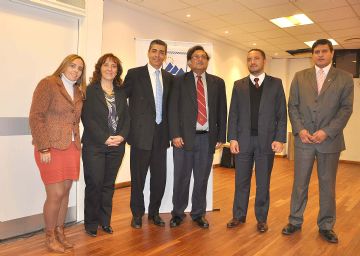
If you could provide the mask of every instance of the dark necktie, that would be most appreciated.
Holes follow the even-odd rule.
[[[259,78],[254,78],[255,86],[257,89],[258,89],[260,85],[259,85],[258,81],[259,83]]]
[[[201,79],[201,76],[197,76],[198,80],[197,81],[197,100],[198,106],[197,121],[200,125],[204,125],[207,121],[207,116],[206,103],[205,98],[204,87],[203,83]]]

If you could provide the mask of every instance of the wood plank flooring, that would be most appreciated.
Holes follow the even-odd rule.
[[[168,224],[171,217],[169,213],[162,215],[167,224],[165,229],[148,224],[146,215],[143,219],[143,228],[139,230],[132,229],[130,225],[131,215],[129,207],[130,188],[117,189],[115,193],[112,225],[114,229],[114,235],[108,235],[99,230],[97,238],[91,238],[85,234],[81,222],[66,229],[69,239],[76,244],[75,249],[66,253],[65,255],[112,255],[158,255],[175,256],[186,255],[191,256],[204,255],[208,256],[217,255],[223,256],[234,255],[242,256],[259,255],[279,256],[302,255],[307,256],[340,255],[351,256],[360,255],[360,165],[352,164],[340,164],[337,179],[337,222],[335,228],[340,240],[339,244],[330,244],[322,240],[319,236],[316,222],[318,211],[318,186],[316,170],[314,170],[309,190],[309,199],[305,215],[305,220],[302,231],[288,237],[281,234],[282,227],[286,224],[289,211],[289,204],[293,178],[293,162],[282,158],[276,158],[271,181],[271,202],[268,220],[269,228],[268,232],[260,235],[256,230],[256,220],[254,214],[254,208],[255,185],[253,176],[247,223],[235,229],[227,229],[226,224],[232,215],[232,205],[234,189],[234,169],[216,168],[214,172],[214,207],[221,210],[207,213],[210,227],[207,231],[197,227],[188,216],[180,227],[170,229]],[[7,241],[0,245],[0,256],[7,255],[24,256],[55,255],[47,252],[43,245],[44,241],[44,235],[42,232],[29,238],[23,238]]]

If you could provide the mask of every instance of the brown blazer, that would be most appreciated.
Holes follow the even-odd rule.
[[[72,133],[73,131],[76,146],[79,150],[81,147],[80,141],[79,126],[80,119],[83,102],[83,96],[78,86],[75,86],[74,93],[74,100],[69,96],[60,78],[53,76],[48,76],[40,81],[34,92],[30,111],[29,120],[30,127],[33,139],[33,145],[38,149],[56,148],[62,150],[68,148],[72,141]]]

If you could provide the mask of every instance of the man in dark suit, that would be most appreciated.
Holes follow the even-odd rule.
[[[251,49],[247,55],[247,64],[250,75],[234,83],[230,107],[228,126],[228,139],[231,153],[235,154],[235,193],[233,207],[233,217],[227,224],[227,228],[233,228],[245,222],[247,213],[252,173],[255,162],[256,182],[255,213],[257,221],[257,228],[259,232],[266,232],[268,228],[267,223],[267,219],[269,207],[269,187],[275,152],[278,153],[283,151],[283,143],[286,142],[287,119],[286,102],[284,91],[281,79],[264,74],[264,66],[266,61],[266,57],[264,51],[257,49]]]
[[[192,171],[194,178],[194,184],[192,196],[192,204],[191,217],[201,228],[208,228],[209,224],[205,218],[207,185],[212,165],[214,151],[225,142],[227,112],[225,86],[223,79],[213,75],[206,73],[209,57],[207,53],[202,46],[197,45],[189,49],[187,53],[187,60],[191,71],[179,76],[175,77],[173,90],[170,96],[169,105],[169,116],[170,138],[172,138],[174,163],[173,211],[170,226],[173,227],[179,226],[185,216],[184,211],[188,205],[190,180]]]
[[[125,78],[124,83],[125,90],[129,99],[129,109],[131,120],[130,135],[129,133],[128,142],[131,146],[130,160],[131,176],[131,196],[130,205],[133,217],[131,223],[132,228],[141,228],[142,224],[142,217],[145,211],[143,191],[147,174],[149,167],[151,176],[150,181],[150,201],[148,211],[148,219],[154,224],[158,226],[164,226],[165,224],[159,214],[159,210],[164,192],[166,183],[166,154],[169,143],[167,112],[167,107],[168,97],[172,83],[173,76],[161,68],[166,57],[167,49],[167,45],[163,40],[156,39],[151,42],[148,51],[149,64],[129,70]]]
[[[309,68],[296,73],[291,85],[288,106],[293,135],[295,136],[295,156],[294,181],[291,199],[289,222],[282,230],[282,234],[289,235],[301,229],[303,221],[303,214],[306,206],[308,195],[308,187],[315,158],[316,158],[319,184],[320,209],[317,221],[321,237],[330,243],[338,243],[338,238],[333,229],[336,218],[336,210],[335,191],[337,167],[340,154],[345,148],[343,130],[352,114],[354,93],[354,85],[352,76],[344,71],[332,67],[333,47],[330,41],[326,39],[319,39],[312,45],[312,57],[315,67]]]

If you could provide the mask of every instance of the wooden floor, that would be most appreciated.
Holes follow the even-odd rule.
[[[335,228],[340,240],[339,244],[330,244],[322,240],[319,236],[316,221],[318,210],[318,183],[315,171],[312,177],[309,192],[309,199],[302,231],[289,237],[281,235],[281,229],[287,222],[287,217],[289,213],[289,205],[293,176],[293,162],[286,159],[276,158],[271,183],[271,202],[268,220],[269,228],[268,232],[260,235],[256,230],[256,220],[254,216],[254,194],[255,184],[252,185],[247,222],[239,228],[227,230],[226,225],[232,214],[232,204],[234,189],[234,169],[216,168],[214,172],[214,209],[219,207],[220,211],[208,212],[207,217],[211,227],[207,230],[201,229],[194,225],[189,216],[180,227],[170,229],[168,224],[171,217],[170,214],[162,214],[167,223],[165,228],[148,225],[146,215],[143,219],[143,228],[139,230],[131,229],[130,224],[131,214],[129,208],[129,202],[130,188],[118,189],[115,194],[112,225],[114,229],[114,235],[107,235],[100,231],[97,238],[91,238],[84,233],[82,224],[73,225],[67,229],[70,240],[76,244],[76,248],[65,255],[188,255],[193,256],[202,255],[206,256],[219,255],[223,256],[234,255],[269,255],[273,256],[302,255],[308,256],[313,255],[325,256],[336,255],[360,255],[360,165],[348,164],[340,164],[337,180],[337,222]],[[22,256],[31,255],[53,255],[45,250],[43,244],[44,233],[40,233],[29,238],[22,238],[4,243],[0,245],[0,255]]]

